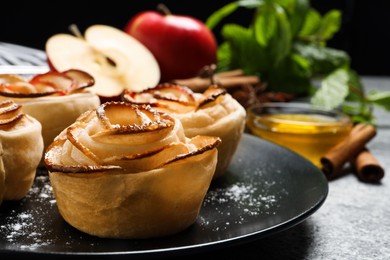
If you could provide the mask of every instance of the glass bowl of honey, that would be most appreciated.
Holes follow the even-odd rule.
[[[247,129],[250,133],[266,140],[272,142],[289,149],[301,155],[318,167],[321,167],[320,158],[326,154],[332,148],[348,136],[352,128],[353,124],[349,116],[337,110],[328,110],[321,108],[315,107],[307,103],[295,102],[276,102],[272,103],[264,103],[259,105],[255,105],[247,108]]]

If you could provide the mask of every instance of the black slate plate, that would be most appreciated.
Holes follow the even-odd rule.
[[[66,223],[59,215],[46,170],[39,170],[33,187],[27,196],[19,202],[4,202],[0,207],[0,255],[13,255],[44,257],[106,256],[115,257],[163,257],[205,251],[251,241],[285,230],[301,222],[316,211],[324,202],[328,193],[328,182],[321,171],[304,158],[288,150],[248,134],[244,134],[234,158],[224,177],[213,183],[207,195],[196,223],[186,230],[173,236],[155,239],[139,240],[127,240],[103,239],[90,236],[78,231]]]

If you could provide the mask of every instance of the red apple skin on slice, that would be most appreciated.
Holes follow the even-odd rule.
[[[160,81],[160,70],[157,62],[153,55],[148,49],[135,39],[120,30],[113,27],[102,25],[95,25],[90,27],[86,30],[84,39],[67,34],[57,34],[49,38],[45,47],[49,65],[57,71],[63,71],[71,69],[77,69],[85,71],[94,77],[96,84],[89,89],[104,99],[114,99],[120,95],[124,89],[130,89],[134,91],[142,90],[155,85]]]

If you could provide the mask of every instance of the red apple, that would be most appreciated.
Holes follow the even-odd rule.
[[[124,31],[138,40],[152,52],[159,64],[161,75],[161,82],[171,81],[169,80],[188,78],[196,76],[204,66],[216,63],[217,43],[215,36],[213,34],[202,21],[190,16],[172,14],[166,9],[165,12],[148,11],[140,12],[129,20],[124,29]],[[167,8],[163,4],[157,7]]]

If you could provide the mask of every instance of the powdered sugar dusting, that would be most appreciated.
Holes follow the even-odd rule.
[[[226,188],[219,188],[209,191],[208,195],[205,200],[205,203],[214,204],[219,204],[235,202],[233,203],[241,208],[245,206],[245,211],[249,214],[255,215],[260,213],[262,207],[269,208],[267,205],[274,203],[276,200],[274,195],[255,196],[258,192],[258,188],[252,184],[240,183],[236,183],[231,185]]]
[[[52,209],[51,206],[55,207],[55,201],[51,185],[49,183],[47,175],[36,177],[34,185],[24,199],[20,201],[12,202],[7,205],[7,209],[2,210],[0,213],[0,217],[3,218],[2,225],[0,225],[0,239],[13,243],[15,247],[23,250],[33,250],[43,246],[53,244],[53,240],[49,239],[51,231],[44,228],[47,221],[46,217]],[[50,206],[47,208],[29,207],[28,203],[30,199],[33,199],[39,203],[44,203]],[[17,210],[14,209],[16,206]]]
[[[252,218],[262,214],[270,215],[274,215],[277,213],[273,210],[278,207],[278,197],[283,195],[269,194],[269,187],[275,185],[275,182],[269,182],[265,181],[260,184],[255,182],[236,182],[224,187],[220,187],[209,190],[204,202],[204,206],[215,208],[215,215],[214,215],[208,219],[201,217],[199,223],[205,228],[209,225],[213,226],[213,231],[219,231],[228,229],[230,225],[235,224],[239,225],[248,222]]]

